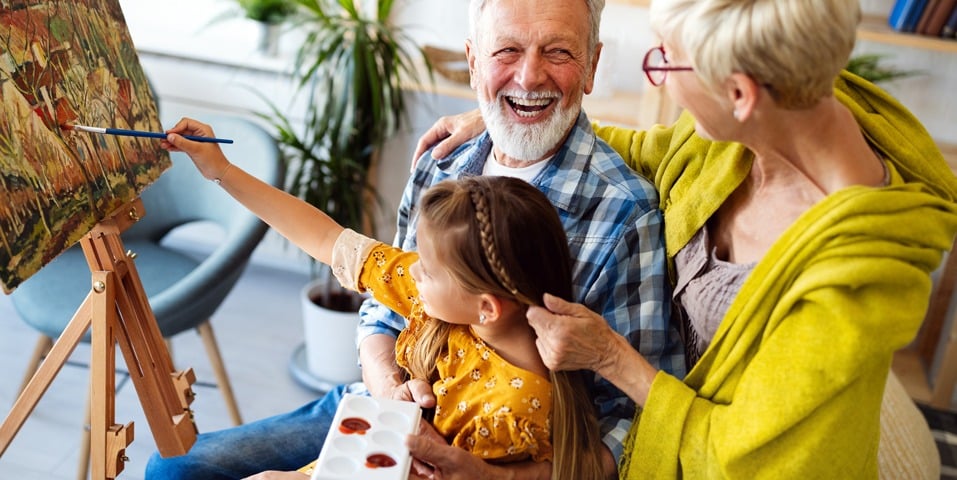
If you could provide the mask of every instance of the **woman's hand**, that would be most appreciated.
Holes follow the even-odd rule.
[[[230,165],[218,144],[203,142],[197,142],[185,139],[181,135],[190,135],[208,137],[214,137],[213,131],[210,126],[192,119],[183,117],[174,127],[167,130],[167,138],[161,141],[161,147],[169,151],[180,151],[186,153],[192,160],[204,178],[212,180],[221,179]]]
[[[527,313],[528,321],[537,334],[536,345],[545,364],[550,370],[578,370],[585,369],[598,372],[605,363],[609,353],[610,337],[617,334],[611,330],[604,318],[580,304],[568,302],[552,295],[546,294],[544,298],[545,307],[531,307]]]
[[[546,366],[552,370],[591,370],[613,383],[640,406],[644,406],[652,382],[657,372],[631,344],[608,325],[604,318],[580,304],[568,302],[547,293],[544,297],[544,307],[530,307],[526,315],[537,335],[536,346]]]
[[[444,116],[438,119],[419,139],[413,156],[411,169],[414,169],[419,158],[430,148],[435,145],[432,151],[432,157],[436,159],[444,158],[465,142],[481,133],[485,128],[484,121],[478,109],[452,116]]]

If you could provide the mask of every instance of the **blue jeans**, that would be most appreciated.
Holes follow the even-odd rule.
[[[240,426],[198,435],[195,443],[187,454],[163,459],[155,452],[149,460],[145,475],[146,480],[217,479],[239,479],[267,470],[291,471],[302,467],[317,458],[343,395],[348,391],[348,385],[340,385],[322,397],[291,412],[274,416]]]

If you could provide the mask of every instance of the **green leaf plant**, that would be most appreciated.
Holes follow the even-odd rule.
[[[297,6],[297,14],[290,22],[292,29],[299,29],[306,35],[295,56],[293,70],[298,84],[295,102],[306,102],[303,121],[292,120],[286,112],[261,95],[269,106],[269,112],[256,114],[273,128],[287,167],[287,191],[324,211],[342,225],[374,237],[374,215],[381,202],[376,193],[373,178],[380,149],[407,119],[407,103],[402,86],[409,82],[418,82],[420,68],[432,79],[432,69],[421,48],[415,45],[402,29],[391,24],[389,19],[393,4],[392,0],[380,0],[375,11],[368,14],[361,9],[361,0],[292,0]]]

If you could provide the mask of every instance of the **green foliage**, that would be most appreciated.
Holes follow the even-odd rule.
[[[881,65],[881,61],[887,57],[887,55],[881,54],[862,54],[853,57],[849,60],[846,69],[851,72],[874,83],[884,82],[916,75],[922,72],[894,69],[896,68]]]
[[[296,12],[296,7],[295,0],[237,0],[246,17],[261,22],[271,24],[279,24],[285,21]]]
[[[374,167],[377,151],[405,120],[406,104],[402,87],[404,81],[417,81],[415,56],[424,59],[424,53],[398,28],[388,23],[393,1],[380,0],[374,17],[367,16],[359,7],[360,0],[293,0],[299,8],[299,15],[291,24],[307,33],[297,53],[294,66],[299,80],[298,101],[306,101],[305,127],[297,128],[281,109],[271,104],[271,113],[259,115],[275,128],[275,136],[282,146],[287,164],[287,190],[323,210],[342,225],[370,234],[375,197],[369,176]]]

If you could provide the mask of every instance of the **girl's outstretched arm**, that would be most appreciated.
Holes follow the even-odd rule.
[[[343,228],[323,212],[308,203],[249,174],[236,165],[230,163],[218,144],[186,140],[182,135],[215,136],[210,126],[189,118],[183,118],[173,127],[167,131],[169,137],[161,142],[161,146],[170,151],[180,151],[187,154],[204,177],[219,184],[225,191],[287,239],[318,261],[327,264],[331,262],[332,248]]]

